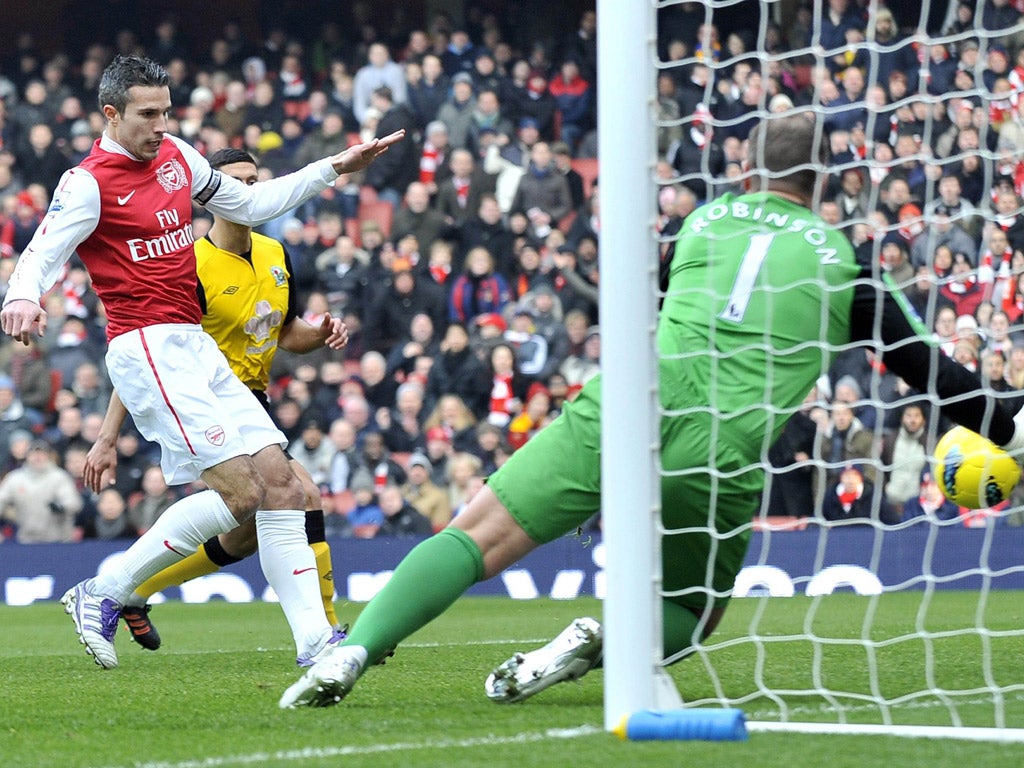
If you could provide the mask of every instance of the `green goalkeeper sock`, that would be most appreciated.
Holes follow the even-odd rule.
[[[692,646],[694,635],[700,620],[698,615],[686,608],[670,601],[662,600],[663,610],[663,643],[665,659]]]
[[[389,653],[403,640],[441,614],[470,587],[482,578],[484,572],[483,557],[476,543],[462,530],[449,527],[416,546],[401,562],[384,588],[373,598],[360,615],[343,645],[356,645],[364,647],[370,664],[376,663]]]

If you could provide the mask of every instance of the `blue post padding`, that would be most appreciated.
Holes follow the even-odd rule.
[[[630,716],[615,731],[620,737],[631,740],[694,740],[717,741],[747,741],[744,713],[739,709],[682,709],[662,711],[643,710]]]

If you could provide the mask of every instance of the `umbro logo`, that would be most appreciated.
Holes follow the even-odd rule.
[[[223,295],[232,295],[236,293],[240,290],[239,286],[229,286],[223,291]]]
[[[136,192],[136,190],[132,190],[128,195],[123,197],[119,196],[117,197],[117,201],[120,206],[124,206],[129,202]]]

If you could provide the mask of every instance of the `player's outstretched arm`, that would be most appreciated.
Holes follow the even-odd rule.
[[[894,294],[886,292],[879,308],[876,286],[865,281],[856,284],[851,315],[851,335],[854,340],[874,340],[879,333],[887,367],[916,389],[925,392],[933,392],[943,399],[942,413],[959,424],[981,434],[1011,451],[1017,451],[1016,442],[1024,450],[1024,414],[1017,415],[989,390],[981,386],[976,376],[929,344],[909,318]]]
[[[334,170],[340,175],[347,174],[362,170],[369,166],[378,156],[387,151],[390,146],[404,139],[405,133],[403,128],[385,137],[372,139],[371,141],[353,145],[342,152],[330,157]]]
[[[117,437],[128,414],[115,389],[112,395],[97,438],[87,455],[82,479],[90,489],[97,493],[106,486],[114,482],[117,460],[116,445]]]
[[[282,329],[278,342],[280,348],[290,352],[301,354],[309,353],[322,346],[326,346],[333,350],[339,350],[345,347],[348,341],[348,329],[344,322],[339,318],[332,317],[331,313],[325,313],[322,321],[317,327],[300,318],[296,317]]]

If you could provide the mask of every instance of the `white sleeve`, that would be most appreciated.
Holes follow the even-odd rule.
[[[192,174],[192,183],[191,196],[195,198],[201,195],[211,183],[214,176],[214,172],[206,158],[190,144],[176,136],[165,134],[165,138],[169,139],[178,147]]]
[[[293,173],[248,186],[233,178],[212,169],[207,161],[196,149],[179,138],[168,136],[178,145],[192,172],[192,197],[214,214],[236,223],[254,226],[278,217],[317,195],[332,184],[338,176],[327,158],[316,161]]]
[[[91,173],[78,166],[65,172],[55,191],[49,208],[33,237],[20,256],[10,280],[9,289],[4,299],[4,305],[15,299],[25,299],[39,304],[41,296],[51,288],[59,277],[64,266],[79,245],[90,236],[98,224],[100,213],[100,198],[98,184]]]

